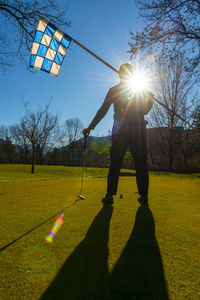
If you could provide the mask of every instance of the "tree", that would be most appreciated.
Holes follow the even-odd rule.
[[[24,55],[30,53],[34,32],[36,28],[38,21],[41,16],[59,27],[60,26],[64,27],[64,29],[69,26],[71,22],[65,21],[64,16],[65,18],[66,9],[59,9],[58,5],[52,0],[31,0],[27,1],[21,0],[0,0],[0,13],[1,21],[0,44],[0,68],[4,70],[13,63],[13,57],[24,61],[25,63]]]
[[[194,155],[195,154],[200,153],[200,105],[197,105],[195,108],[195,109],[193,113],[193,129],[194,127],[193,132],[193,145],[192,145]]]
[[[188,104],[192,101],[191,91],[194,83],[191,79],[189,73],[184,70],[184,58],[182,54],[177,52],[173,57],[162,57],[157,60],[157,80],[155,84],[155,93],[160,100],[175,113],[181,115],[187,121],[191,119],[191,112],[190,110],[192,105]],[[187,160],[189,138],[182,129],[183,128],[189,130],[189,128],[178,118],[173,114],[159,105],[154,105],[151,115],[150,124],[161,129],[156,131],[159,136],[157,139],[161,152],[168,157],[169,163],[169,170],[173,172],[173,165],[177,148],[177,146],[184,156],[185,154],[185,163]]]
[[[24,133],[22,129],[19,124],[15,124],[10,126],[10,132],[12,139],[16,145],[18,149],[20,157],[21,162],[26,164],[29,163],[29,152],[30,154],[29,140],[25,134]]]
[[[193,113],[193,119],[194,117],[193,124],[194,128],[196,129],[199,136],[200,136],[200,105],[197,105],[195,108],[194,112]]]
[[[12,163],[13,163],[15,159],[15,146],[13,145],[11,136],[10,131],[8,126],[2,126],[4,125],[0,126],[0,130],[1,146],[0,148],[1,156],[4,158],[0,160],[3,162]]]
[[[106,164],[106,166],[110,164],[110,156],[111,152],[110,154],[111,149],[111,145],[110,144],[106,144],[100,152],[100,153],[104,158],[104,167]]]
[[[43,112],[43,115],[39,123],[38,124],[38,132],[42,132],[41,133],[38,138],[36,145],[36,152],[39,164],[43,164],[43,159],[45,148],[48,145],[50,145],[54,143],[55,136],[54,135],[54,128],[55,130],[57,123],[58,125],[58,119],[57,115],[52,115],[49,111],[49,105],[47,105]]]
[[[132,155],[130,151],[127,151],[124,157],[123,166],[124,168],[128,169],[132,169],[134,167],[134,163]]]
[[[129,43],[131,55],[135,55],[139,50],[152,53],[152,51],[155,53],[159,46],[164,44],[167,45],[166,56],[171,55],[174,51],[186,49],[187,59],[187,69],[199,71],[198,66],[200,62],[200,13],[199,15],[200,7],[200,1],[198,0],[155,0],[151,1],[147,0],[136,0],[139,15],[144,19],[145,26],[143,31],[135,33],[131,32],[131,38],[133,42]]]
[[[73,154],[75,143],[82,135],[83,125],[83,124],[80,119],[76,118],[72,118],[65,121],[65,123],[61,125],[58,129],[59,143],[63,148],[64,152],[67,152],[67,159],[68,165],[69,165],[73,164],[73,160],[74,160],[73,156],[74,152]]]
[[[8,136],[8,133],[9,131],[7,126],[1,125],[0,128],[0,138],[2,139],[6,139],[6,136]]]
[[[57,116],[54,116],[50,114],[49,109],[49,105],[45,105],[47,106],[43,109],[40,109],[39,108],[37,112],[30,111],[27,106],[25,104],[26,114],[24,117],[22,117],[19,125],[17,129],[21,136],[28,140],[29,143],[31,143],[32,151],[32,164],[31,173],[34,173],[35,159],[36,148],[37,146],[40,150],[42,156],[45,147],[48,143],[51,137],[52,130],[54,129],[57,123]]]
[[[45,163],[52,165],[60,165],[62,164],[61,157],[61,149],[56,147],[52,150],[54,151],[48,151],[45,155]]]

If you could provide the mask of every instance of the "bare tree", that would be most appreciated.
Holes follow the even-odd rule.
[[[0,128],[0,138],[3,139],[7,139],[5,138],[9,135],[8,134],[9,131],[7,126],[1,125]]]
[[[70,144],[74,142],[81,137],[82,129],[83,129],[83,125],[80,119],[76,118],[72,119],[66,120],[65,125],[66,133],[66,137],[69,145]]]
[[[131,32],[131,36],[132,42],[128,44],[131,46],[129,51],[132,55],[136,54],[139,50],[150,53],[153,51],[155,53],[159,46],[163,44],[168,45],[168,49],[166,49],[166,55],[171,55],[174,51],[186,49],[187,60],[187,67],[192,70],[196,69],[197,72],[199,72],[198,66],[200,62],[200,0],[165,0],[167,1],[159,0],[155,0],[151,1],[147,0],[136,0],[139,15],[142,17],[145,24],[144,30],[140,32]]]
[[[19,124],[15,124],[10,126],[10,132],[12,139],[16,145],[18,149],[21,159],[22,163],[28,163],[29,161],[29,151],[30,153],[29,141],[27,137],[28,136],[25,136],[23,131]]]
[[[80,119],[76,118],[72,118],[65,121],[65,123],[60,126],[59,131],[59,140],[60,144],[63,148],[67,150],[67,154],[68,158],[67,157],[68,165],[72,165],[70,164],[73,163],[73,155],[75,142],[80,138],[82,137],[83,124]]]
[[[195,108],[193,114],[193,144],[192,143],[193,153],[195,154],[199,154],[200,152],[200,104],[197,104]]]
[[[43,112],[43,115],[38,125],[38,131],[42,133],[41,135],[40,133],[36,146],[38,156],[38,160],[40,164],[43,164],[43,159],[45,148],[48,145],[53,145],[55,136],[54,135],[54,128],[55,130],[57,123],[58,125],[58,119],[57,115],[54,115],[50,114],[49,110],[49,106],[48,104]]]
[[[193,123],[193,125],[196,130],[197,128],[197,132],[198,134],[200,139],[200,104],[198,104],[195,108],[193,114],[193,120],[194,118]]]
[[[17,58],[25,62],[24,55],[30,52],[31,47],[33,38],[33,34],[36,28],[38,20],[41,16],[47,19],[57,26],[61,26],[65,28],[70,26],[70,22],[65,20],[66,9],[60,9],[56,3],[56,1],[50,0],[31,0],[27,1],[21,0],[0,0],[0,14],[1,20],[0,43],[0,68],[5,71],[7,67],[12,65],[14,58]],[[13,41],[9,40],[13,38]]]
[[[54,116],[50,114],[49,109],[49,105],[45,105],[47,106],[43,109],[40,109],[39,108],[37,112],[30,111],[27,106],[25,104],[26,114],[21,120],[19,125],[17,129],[17,132],[21,135],[19,136],[23,136],[24,141],[28,141],[31,145],[32,149],[32,164],[31,173],[34,173],[35,158],[36,150],[36,146],[41,151],[40,153],[42,157],[43,156],[43,152],[45,147],[48,143],[51,137],[52,130],[54,129],[57,123],[57,116]]]
[[[191,95],[191,91],[194,83],[191,81],[190,74],[184,70],[184,58],[182,54],[176,52],[176,55],[168,58],[162,56],[157,62],[157,80],[155,88],[155,93],[162,103],[169,107],[174,112],[184,117],[187,121],[191,119],[192,112]],[[150,122],[152,126],[161,128],[155,132],[158,134],[157,142],[162,153],[163,154],[168,157],[169,163],[169,170],[173,172],[173,165],[175,157],[175,152],[178,146],[183,155],[187,155],[187,149],[189,140],[188,135],[185,135],[184,129],[188,130],[187,134],[189,134],[189,129],[181,120],[164,108],[155,104],[151,114],[151,118]]]
[[[6,160],[7,163],[13,163],[15,159],[15,145],[14,147],[13,142],[11,134],[8,126],[1,125],[0,127],[0,131],[1,147],[1,151],[3,155]]]

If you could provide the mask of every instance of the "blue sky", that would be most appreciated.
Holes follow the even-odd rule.
[[[86,128],[92,120],[98,109],[101,105],[109,88],[118,82],[118,75],[79,47],[72,43],[63,63],[61,70],[57,78],[44,72],[37,70],[33,74],[28,71],[24,64],[18,62],[6,75],[0,74],[1,101],[0,120],[0,125],[9,125],[18,122],[20,118],[24,113],[23,100],[29,103],[29,107],[35,111],[39,107],[44,107],[47,103],[51,102],[51,113],[58,113],[61,123],[70,118],[79,117]],[[103,0],[99,1],[89,0],[71,0],[65,1],[57,0],[56,2],[61,5],[67,5],[68,9],[66,19],[72,22],[72,26],[65,32],[94,52],[116,68],[122,63],[129,60],[129,55],[126,51],[129,49],[128,42],[130,42],[130,30],[135,31],[139,30],[142,23],[137,14],[137,10],[133,0],[115,1],[117,0]],[[106,116],[99,124],[92,133],[92,135],[106,135],[108,130],[112,128],[113,114],[113,109],[111,108]],[[29,62],[29,56],[25,59]]]

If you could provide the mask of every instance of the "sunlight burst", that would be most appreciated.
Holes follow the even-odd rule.
[[[137,71],[129,80],[129,87],[131,88],[132,92],[136,93],[140,92],[144,92],[148,90],[150,86],[149,85],[150,81],[147,75],[143,72],[141,72]]]

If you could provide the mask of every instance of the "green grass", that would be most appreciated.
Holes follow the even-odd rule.
[[[118,193],[115,197],[113,208],[102,208],[101,199],[106,189],[106,183],[107,169],[88,168],[88,177],[84,179],[84,188],[82,194],[87,198],[73,205],[80,190],[81,176],[81,169],[57,166],[37,166],[35,175],[30,174],[30,165],[0,165],[0,240],[0,299],[133,299],[200,299],[200,258],[199,254],[200,244],[199,236],[200,232],[199,212],[200,208],[200,179],[199,174],[191,175],[150,173],[149,208],[141,208],[137,201],[138,195],[134,176],[120,178]],[[45,244],[44,240],[56,218],[55,214],[68,207],[64,212],[65,216],[65,223],[56,236],[54,242],[50,245]],[[120,192],[124,195],[122,200],[119,196]]]

